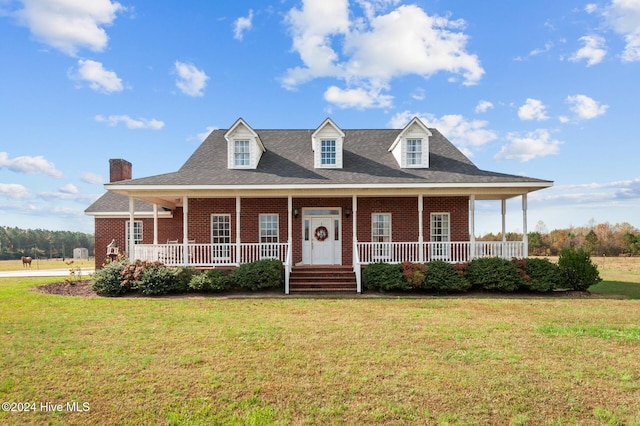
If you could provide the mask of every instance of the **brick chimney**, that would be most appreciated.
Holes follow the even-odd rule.
[[[125,180],[132,179],[132,164],[124,159],[109,159],[110,173],[110,182],[115,182]]]

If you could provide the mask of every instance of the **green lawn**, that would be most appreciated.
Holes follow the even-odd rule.
[[[46,295],[29,291],[31,287],[54,279],[0,279],[0,401],[5,402],[28,402],[35,412],[0,412],[0,424],[18,425],[33,424],[176,424],[386,424],[640,425],[640,301],[609,298],[503,298],[499,297],[405,298],[316,298],[231,299],[208,297],[168,298],[83,298]],[[64,412],[45,411],[60,403]],[[67,402],[82,412],[68,412]]]

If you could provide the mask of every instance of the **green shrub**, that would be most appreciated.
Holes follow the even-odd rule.
[[[187,292],[191,289],[189,285],[190,281],[194,276],[201,275],[199,271],[195,268],[190,266],[182,266],[173,270],[174,275],[176,279],[176,285],[173,291],[181,293]]]
[[[597,266],[592,263],[589,252],[583,249],[565,248],[560,252],[558,264],[567,287],[573,290],[583,291],[602,280],[597,269]]]
[[[233,283],[239,287],[249,289],[253,291],[265,288],[271,288],[278,287],[283,285],[283,276],[282,278],[283,265],[281,261],[277,259],[264,259],[254,262],[243,264],[234,270],[233,275]]]
[[[425,276],[427,270],[425,265],[421,263],[404,262],[401,264],[402,270],[402,274],[404,279],[411,288],[424,288],[424,284]]]
[[[405,290],[409,290],[412,288],[403,277],[401,265],[397,264],[377,263],[366,265],[362,273],[363,282],[366,288],[371,289],[377,289],[383,291]]]
[[[112,297],[121,295],[127,292],[128,288],[121,285],[122,279],[121,273],[127,264],[126,260],[118,262],[114,262],[106,264],[100,269],[95,272],[91,286],[93,290],[99,295]]]
[[[525,269],[528,279],[525,279],[524,288],[525,288],[531,291],[542,292],[548,292],[561,287],[563,281],[559,266],[547,259],[539,258],[527,258],[525,264]]]
[[[511,262],[505,259],[494,257],[474,258],[469,264],[465,272],[465,276],[473,287],[485,290],[510,292],[518,289],[523,283],[523,279],[519,274],[516,266]]]
[[[472,285],[462,276],[458,272],[452,264],[439,260],[426,263],[426,272],[424,280],[424,288],[439,292],[466,292]]]
[[[173,271],[161,265],[150,265],[143,270],[135,284],[135,288],[141,293],[145,295],[163,295],[171,292],[175,292],[179,287],[177,278]]]
[[[195,291],[222,291],[230,289],[233,284],[233,277],[226,271],[218,269],[212,269],[206,273],[194,275],[189,283],[189,288]]]

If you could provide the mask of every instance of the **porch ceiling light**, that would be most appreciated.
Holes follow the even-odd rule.
[[[294,218],[298,218],[299,214],[300,213],[298,208],[294,208],[293,213]]]
[[[350,207],[346,207],[345,212],[346,219],[347,218],[349,218],[351,214],[351,212],[352,212]]]

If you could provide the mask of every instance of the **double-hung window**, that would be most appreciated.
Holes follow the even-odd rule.
[[[336,165],[336,140],[324,140],[324,138],[321,142],[321,165],[326,166]]]
[[[211,215],[211,232],[212,256],[214,260],[228,260],[231,256],[231,229],[230,225],[231,220],[230,215]]]
[[[143,239],[143,221],[134,221],[133,240],[135,244],[141,244]],[[126,221],[126,234],[127,248],[130,247],[130,221]]]
[[[261,258],[278,258],[278,243],[279,241],[278,214],[260,214],[260,232]]]
[[[391,235],[391,213],[374,213],[372,216],[372,232],[373,252],[374,259],[388,259],[391,253],[390,249]]]
[[[234,140],[234,165],[237,167],[246,167],[250,166],[250,140]]]
[[[431,213],[430,234],[430,239],[433,244],[432,258],[446,259],[450,258],[450,213]]]
[[[406,166],[417,166],[422,165],[422,139],[406,139]]]

